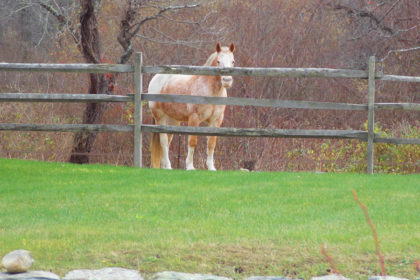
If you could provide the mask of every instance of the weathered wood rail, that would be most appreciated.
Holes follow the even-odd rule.
[[[86,124],[12,124],[0,123],[0,130],[19,131],[28,131],[101,132],[132,132],[134,137],[134,166],[142,167],[142,132],[149,132],[224,136],[247,137],[327,138],[354,139],[368,142],[367,167],[367,173],[373,174],[373,143],[412,144],[420,145],[420,139],[383,138],[374,133],[374,110],[409,110],[420,111],[420,104],[412,103],[375,103],[375,80],[407,82],[420,82],[420,77],[385,75],[375,70],[375,57],[370,58],[368,71],[361,70],[318,68],[254,68],[246,67],[224,68],[217,67],[172,65],[168,66],[142,66],[142,53],[137,53],[135,58],[134,65],[102,64],[39,64],[17,63],[0,63],[0,71],[56,72],[85,73],[132,73],[134,77],[135,94],[127,96],[99,94],[95,95],[87,94],[62,94],[54,93],[50,94],[34,93],[0,93],[0,102],[86,102],[90,103],[111,102],[134,102],[134,125]],[[274,77],[319,78],[368,79],[368,104],[363,104],[278,100],[269,99],[209,97],[164,94],[160,95],[143,93],[142,74],[158,74],[156,73],[169,74],[200,75],[263,76]],[[367,131],[353,130],[312,130],[278,129],[232,128],[222,128],[148,125],[142,123],[142,101],[227,105],[242,106],[253,106],[277,108],[311,109],[320,110],[350,110],[367,111],[368,127]]]

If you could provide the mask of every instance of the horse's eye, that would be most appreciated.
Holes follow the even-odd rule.
[[[232,65],[235,65],[235,61],[232,61]]]
[[[217,64],[220,65],[220,60],[219,61],[218,59]]]

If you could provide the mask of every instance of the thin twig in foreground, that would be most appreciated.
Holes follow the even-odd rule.
[[[414,262],[414,266],[417,271],[419,274],[420,276],[420,264],[418,260],[415,260]]]
[[[378,237],[374,226],[371,219],[370,218],[368,213],[367,208],[363,203],[361,203],[357,195],[356,190],[353,189],[352,192],[353,192],[354,200],[360,205],[363,210],[367,221],[372,231],[375,243],[377,255],[378,255],[380,261],[382,273],[382,276],[386,276],[384,260],[380,250]]]
[[[336,269],[333,261],[331,257],[327,254],[324,244],[322,244],[321,247],[321,252],[326,258],[329,263],[332,270],[334,274],[339,275],[339,273],[337,269]]]

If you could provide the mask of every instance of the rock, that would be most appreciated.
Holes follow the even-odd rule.
[[[0,280],[23,280],[28,279],[28,280],[36,278],[46,280],[59,280],[59,276],[53,273],[44,271],[32,271],[28,272],[15,274],[4,273],[0,272]]]
[[[30,252],[26,250],[16,250],[9,253],[3,257],[2,261],[2,265],[6,270],[9,273],[20,273],[28,271],[34,262]]]
[[[409,280],[406,278],[402,278],[391,276],[372,276],[367,279],[369,280]]]
[[[111,268],[106,268],[94,270],[84,269],[78,270],[74,270],[67,273],[63,279],[68,280],[84,279],[91,280],[143,280],[140,274],[137,270],[128,269],[116,267],[109,267]]]
[[[282,277],[283,276],[253,276],[246,279],[247,280],[294,280],[294,279]]]
[[[176,272],[168,271],[164,271],[166,272],[162,272],[154,274],[150,279],[151,280],[231,280],[233,279],[229,278],[217,276],[205,274],[193,274]]]
[[[312,277],[311,280],[350,280],[350,279],[338,274],[332,274],[328,275],[315,277]]]

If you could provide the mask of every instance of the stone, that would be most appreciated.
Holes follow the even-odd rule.
[[[2,261],[2,265],[6,270],[9,273],[20,273],[28,271],[34,262],[34,260],[32,257],[30,252],[26,250],[16,250],[9,253],[3,257]]]
[[[16,274],[4,273],[0,272],[0,280],[24,280],[29,279],[27,280],[32,280],[36,278],[38,279],[49,280],[57,280],[61,279],[55,274],[50,272],[42,271],[32,271],[28,272],[20,273]]]
[[[283,276],[253,276],[246,279],[247,280],[294,280],[294,279],[282,277]]]
[[[350,279],[338,274],[332,274],[328,275],[315,277],[312,277],[311,280],[350,280]]]
[[[233,280],[230,278],[224,277],[205,274],[194,274],[177,272],[167,271],[163,271],[165,272],[160,272],[153,275],[150,279],[151,280]]]
[[[391,276],[372,276],[367,279],[369,280],[409,280],[406,278],[402,278]]]
[[[137,270],[128,269],[117,267],[111,267],[107,268],[92,270],[87,269],[75,270],[69,272],[65,275],[63,279],[68,280],[79,280],[83,279],[90,280],[143,280],[140,274]]]

